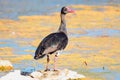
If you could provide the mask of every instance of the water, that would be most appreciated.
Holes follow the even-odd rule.
[[[111,71],[105,68],[106,69],[100,68],[92,68],[94,69],[90,69],[89,71],[96,74],[96,73],[102,77],[106,80],[120,80],[120,73],[116,71]]]
[[[61,7],[65,6],[76,5],[80,4],[89,5],[108,5],[109,3],[118,4],[120,3],[120,1],[118,0],[51,0],[53,1],[49,0],[31,0],[33,1],[27,0],[11,0],[13,1],[9,0],[0,0],[0,18],[3,19],[12,19],[17,20],[18,18],[18,16],[27,15],[40,15],[44,14],[45,15],[50,14],[54,12],[59,12],[61,8]]]
[[[104,76],[105,80],[120,80],[120,73],[116,72],[112,72],[108,74],[104,74]]]
[[[120,37],[120,30],[111,29],[107,28],[103,28],[99,29],[92,29],[84,30],[84,33],[76,33],[78,34],[74,33],[70,33],[69,36],[72,37],[80,37],[84,36],[93,37],[98,37],[102,36],[105,37],[103,36],[110,37]],[[77,29],[77,30],[81,30],[82,29]],[[76,32],[76,29],[75,30],[74,32]]]
[[[43,70],[44,68],[45,67],[41,64],[37,62],[39,61],[33,60],[23,60],[21,61],[20,61],[16,63],[13,64],[14,69],[21,69],[19,70],[23,71],[21,70],[28,71],[32,69],[37,70]],[[24,67],[23,65],[24,63]]]
[[[27,42],[27,43],[31,42],[31,39],[27,39],[23,38],[19,39],[18,38],[16,39],[0,39],[0,42],[4,44],[0,45],[0,48],[8,47],[12,48],[13,55],[14,54],[33,54],[33,52],[27,52],[26,50],[30,51],[28,50],[32,51],[31,50],[35,51],[36,48],[31,45],[32,44],[22,45],[18,42],[20,41]]]
[[[92,68],[94,69],[90,69],[89,71],[95,73],[109,73],[111,71],[109,70],[105,68],[106,69],[100,68]]]

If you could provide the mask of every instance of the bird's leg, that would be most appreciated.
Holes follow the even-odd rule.
[[[48,69],[49,62],[50,60],[49,55],[47,55],[47,59],[46,70],[44,71],[50,71],[50,69]]]
[[[58,56],[58,52],[56,55],[55,53],[54,60],[54,71],[58,71],[56,69],[56,64]]]

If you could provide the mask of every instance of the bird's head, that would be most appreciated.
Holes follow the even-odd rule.
[[[74,10],[73,10],[68,7],[62,7],[61,12],[61,14],[74,13]]]

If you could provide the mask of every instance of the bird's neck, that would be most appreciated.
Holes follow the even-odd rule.
[[[61,17],[61,21],[60,26],[58,30],[60,32],[65,32],[63,33],[67,34],[66,26],[65,15],[66,14],[61,14],[60,17]]]

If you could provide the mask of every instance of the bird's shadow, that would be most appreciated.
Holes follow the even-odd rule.
[[[31,67],[29,67],[21,69],[20,74],[25,76],[29,76],[31,73],[35,71],[35,68]]]

